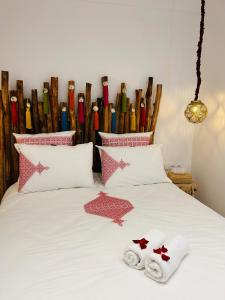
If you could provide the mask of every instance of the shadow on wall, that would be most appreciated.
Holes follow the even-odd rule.
[[[225,216],[225,91],[220,91],[220,92],[209,94],[204,96],[205,102],[209,111],[208,119],[197,127],[195,131],[193,148],[192,169],[193,174],[198,186],[198,198],[204,203]]]

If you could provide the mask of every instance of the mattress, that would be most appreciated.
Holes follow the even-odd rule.
[[[195,199],[181,191],[174,185],[170,183],[106,189],[98,181],[93,188],[81,188],[24,194],[16,193],[16,184],[7,191],[0,209],[0,300],[78,300],[153,299],[181,300],[205,299],[225,299],[225,219]],[[144,272],[132,269],[125,265],[122,259],[123,250],[132,240],[152,229],[158,229],[164,231],[169,238],[177,234],[181,234],[189,240],[191,250],[177,271],[166,284],[159,284],[144,276]],[[128,200],[134,208],[122,217],[124,221],[121,227],[109,218],[90,214],[85,211],[84,205],[98,196],[100,192],[106,193],[112,197]]]

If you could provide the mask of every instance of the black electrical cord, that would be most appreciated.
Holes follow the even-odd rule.
[[[201,13],[200,30],[200,34],[198,43],[197,56],[196,69],[197,81],[197,85],[195,93],[195,101],[198,100],[201,83],[201,62],[202,48],[203,40],[205,25],[205,0],[201,0]]]

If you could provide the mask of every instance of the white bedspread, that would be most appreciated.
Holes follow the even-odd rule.
[[[125,221],[122,227],[114,223],[110,219],[85,213],[83,205],[96,197],[99,191],[105,189],[98,185],[90,189],[73,189],[27,194],[19,194],[15,192],[15,186],[12,186],[6,195],[0,210],[0,300],[127,300],[151,299],[158,300],[190,300],[225,299],[225,219],[180,190],[171,183],[145,186],[116,188],[104,190],[110,195],[129,200],[135,208],[124,216]],[[144,276],[144,272],[131,269],[122,261],[123,250],[132,240],[154,228],[164,231],[170,237],[177,234],[181,234],[189,240],[191,252],[185,259],[179,269],[167,284],[159,284]]]

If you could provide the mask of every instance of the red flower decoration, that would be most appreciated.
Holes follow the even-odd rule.
[[[162,247],[157,249],[153,249],[153,252],[157,254],[161,255],[162,260],[166,261],[166,263],[169,259],[170,261],[170,257],[164,254],[164,253],[168,252],[168,249],[164,247],[164,244]]]
[[[168,252],[168,249],[164,247],[164,244],[161,248],[161,251],[164,253]]]
[[[166,261],[166,263],[169,259],[170,261],[170,257],[164,254],[161,255],[162,260]]]
[[[136,244],[140,244],[139,245],[142,250],[147,248],[147,244],[150,242],[144,238],[140,239],[142,240],[134,240],[132,241]]]
[[[161,254],[162,251],[161,248],[157,248],[159,249],[153,249],[153,252],[157,254]]]

